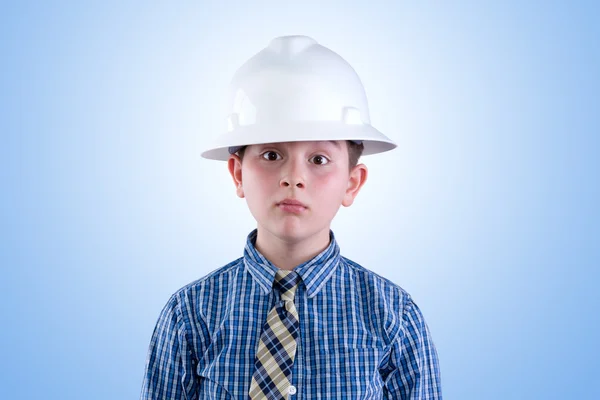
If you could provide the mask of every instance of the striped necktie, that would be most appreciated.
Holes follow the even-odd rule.
[[[300,277],[295,271],[277,270],[273,287],[278,288],[281,295],[281,301],[275,304],[268,315],[260,338],[255,361],[255,370],[250,387],[249,400],[265,399],[272,400],[286,400],[289,393],[295,393],[294,388],[290,388],[290,378],[296,352],[297,344],[296,340],[299,332],[299,323],[298,314],[294,302],[294,297]]]

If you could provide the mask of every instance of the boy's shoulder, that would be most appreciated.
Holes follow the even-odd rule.
[[[243,257],[239,257],[239,258],[226,264],[191,282],[182,287],[175,292],[174,295],[180,294],[184,292],[188,292],[191,290],[197,290],[207,286],[217,285],[223,287],[236,275],[238,274],[240,270],[244,268]]]
[[[399,296],[402,298],[410,298],[410,294],[402,287],[398,284],[387,278],[377,273],[346,257],[341,256],[342,264],[356,276],[362,277],[362,282],[367,285],[377,288],[380,292],[389,293],[392,295]]]

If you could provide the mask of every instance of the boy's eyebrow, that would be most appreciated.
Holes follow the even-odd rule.
[[[341,149],[341,146],[337,141],[331,140],[327,141],[322,141],[325,143],[329,143],[333,144],[336,148]],[[265,143],[260,145],[264,146],[274,145],[278,145],[281,143]]]

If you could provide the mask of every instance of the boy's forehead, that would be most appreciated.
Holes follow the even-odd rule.
[[[342,141],[326,140],[328,141],[306,141],[284,142],[280,142],[266,143],[256,144],[253,146],[264,146],[268,145],[281,146],[290,146],[288,147],[297,146],[305,146],[309,147],[316,146],[322,146],[324,145],[329,146],[333,146],[339,149],[343,148],[342,147]]]

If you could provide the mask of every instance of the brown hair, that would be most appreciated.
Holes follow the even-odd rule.
[[[348,150],[349,160],[349,171],[357,165],[360,158],[363,152],[364,148],[364,144],[357,144],[354,142],[346,140]],[[247,146],[243,146],[237,153],[241,160],[243,161],[245,150]]]

